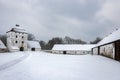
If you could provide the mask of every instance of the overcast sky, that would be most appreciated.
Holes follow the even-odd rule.
[[[120,28],[120,0],[0,0],[0,33],[4,34],[4,33],[10,29],[10,28],[15,27],[15,24],[19,24],[22,27],[26,29],[29,33],[33,33],[36,37],[37,39],[46,41],[52,38],[53,37],[61,37],[68,36],[77,39],[81,39],[88,42],[95,39],[97,37],[104,37],[108,35],[109,33],[113,32],[116,28]]]

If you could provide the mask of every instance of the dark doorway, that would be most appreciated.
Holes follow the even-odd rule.
[[[66,51],[63,51],[63,54],[66,54]]]
[[[20,51],[24,51],[24,47],[20,47]]]
[[[120,61],[120,41],[116,41],[115,44],[115,60]]]
[[[31,48],[32,51],[35,51],[35,48]]]

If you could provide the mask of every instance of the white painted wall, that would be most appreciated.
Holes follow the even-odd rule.
[[[115,55],[114,48],[115,50],[114,45],[114,43],[113,43],[103,46],[100,47],[100,54],[103,55],[107,56],[114,59]]]
[[[41,51],[41,48],[35,48],[35,51]],[[28,51],[33,51],[31,49],[33,48],[28,48]]]
[[[7,33],[7,46],[9,51],[14,51],[14,50],[12,50],[12,46],[16,46],[16,47],[20,48],[20,47],[24,47],[24,50],[27,50],[27,34],[26,33],[22,33],[22,32],[21,33],[20,32],[13,32],[11,31]],[[22,41],[25,43],[22,43]],[[17,43],[16,42],[17,41]],[[17,36],[17,37],[16,37]],[[23,38],[22,37],[23,37]],[[16,51],[16,50],[15,51]]]
[[[69,54],[74,55],[78,55],[89,54],[92,52],[90,51],[75,51],[67,50],[66,53]],[[63,54],[63,51],[61,50],[52,50],[52,53],[59,54]]]
[[[93,53],[94,55],[98,55],[98,48],[96,47],[97,48],[93,48]]]

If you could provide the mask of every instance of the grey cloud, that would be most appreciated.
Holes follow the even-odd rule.
[[[0,0],[0,29],[1,27],[0,32],[3,33],[5,32],[14,26],[16,23],[19,24],[26,29],[27,29],[27,31],[34,34],[38,39],[43,40],[47,40],[53,37],[59,36],[60,37],[69,36],[75,38],[80,38],[86,41],[89,41],[94,39],[98,36],[103,37],[107,34],[114,30],[114,29],[119,27],[119,22],[118,24],[120,17],[119,19],[116,17],[119,17],[118,11],[119,11],[118,5],[117,5],[119,2],[111,0],[90,0],[92,1],[86,0],[19,0]],[[114,8],[109,10],[104,6],[109,4],[113,5],[115,6],[111,6],[111,7]],[[117,10],[115,11],[113,11],[113,9],[115,9]],[[116,16],[110,16],[113,15],[116,14]],[[116,28],[115,25],[118,25]]]
[[[81,19],[86,20],[90,18],[91,19],[94,15],[96,11],[100,8],[100,3],[101,5],[100,1],[96,0],[88,1],[90,0],[42,0],[40,1],[41,5],[42,5],[50,10],[51,10],[56,13],[61,15],[70,16],[68,17],[73,17]],[[85,2],[82,2],[83,1]]]

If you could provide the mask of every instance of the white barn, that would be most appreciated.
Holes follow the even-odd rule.
[[[94,54],[96,54],[105,56],[116,60],[120,61],[120,29],[119,29],[115,31],[106,37],[101,40],[97,45],[96,47],[92,48],[93,55]]]
[[[52,53],[61,54],[77,54],[75,55],[83,54],[87,54],[91,53],[91,50],[94,46],[95,48],[95,45],[91,45],[87,44],[83,45],[75,44],[58,44],[54,45],[52,49]]]
[[[27,49],[27,39],[28,41],[27,37],[28,39],[28,35],[26,31],[26,30],[20,27],[18,26],[20,25],[16,25],[16,27],[11,29],[11,30],[7,32],[7,47],[9,51],[26,51]]]
[[[40,45],[38,41],[27,41],[28,46],[28,50],[33,51],[40,51],[41,49]]]
[[[6,50],[6,47],[2,41],[0,39],[0,52],[6,52],[7,48]]]

